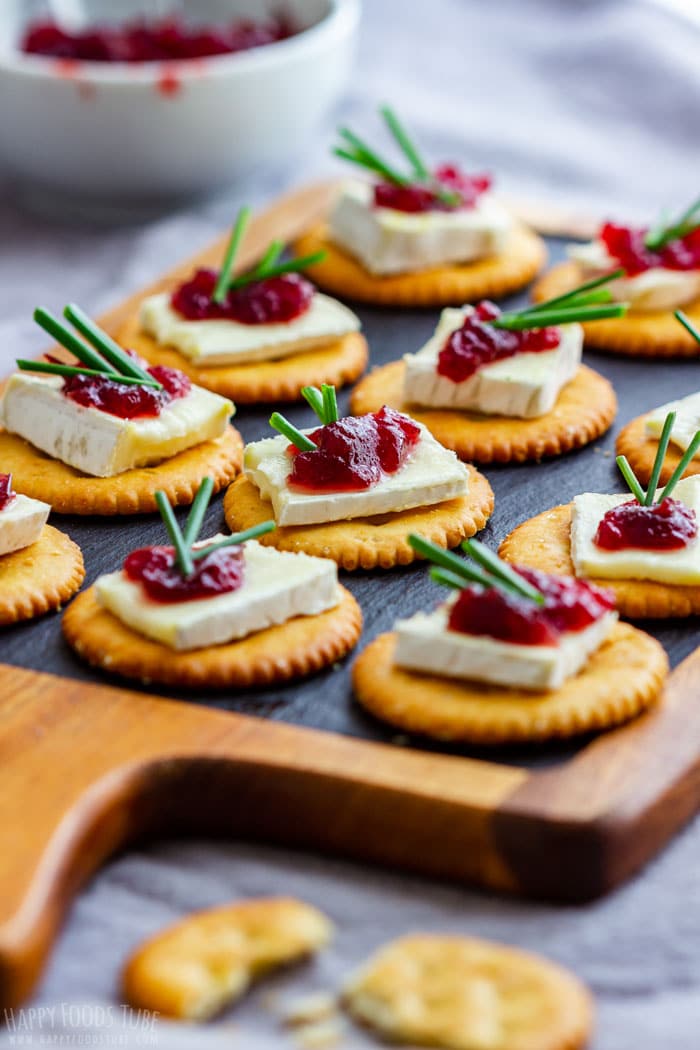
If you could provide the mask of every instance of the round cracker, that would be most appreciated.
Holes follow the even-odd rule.
[[[485,298],[502,298],[523,288],[539,273],[546,260],[545,242],[535,233],[523,226],[515,227],[502,254],[460,265],[454,264],[400,275],[382,276],[371,274],[363,265],[330,241],[326,224],[318,224],[295,243],[295,252],[301,256],[324,250],[327,254],[322,261],[308,268],[307,273],[313,281],[325,290],[349,299],[384,305],[423,307],[435,307],[452,304],[457,305]]]
[[[37,541],[29,546],[0,557],[0,625],[7,625],[32,618],[58,609],[80,589],[85,575],[82,553],[78,545],[65,534],[49,525],[45,525]]]
[[[672,310],[631,312],[620,318],[605,319],[583,324],[586,348],[625,355],[644,357],[685,358],[700,356],[700,346],[675,318]],[[538,281],[533,290],[533,300],[540,302],[568,291],[582,283],[586,278],[577,262],[569,261],[555,266]],[[696,326],[700,326],[700,299],[683,307],[684,312]]]
[[[659,443],[658,438],[648,435],[646,431],[646,422],[650,412],[633,420],[620,431],[616,444],[616,454],[626,456],[635,474],[645,487],[649,483]],[[665,485],[682,459],[684,451],[670,444],[666,454],[659,478],[659,486]],[[694,457],[681,477],[687,477],[700,473],[700,459]]]
[[[572,504],[556,507],[524,522],[506,537],[500,545],[499,553],[506,561],[566,576],[576,576],[571,556],[570,536]],[[614,592],[618,609],[621,615],[630,619],[645,619],[683,617],[700,614],[700,586],[687,586],[640,580],[623,580],[591,578],[590,582]]]
[[[127,961],[122,974],[123,999],[133,1008],[180,1019],[203,1020],[216,1014],[243,994],[252,980],[270,970],[305,958],[326,945],[332,934],[332,926],[323,914],[304,902],[289,898],[260,898],[196,912],[159,932],[139,946]]]
[[[331,559],[347,571],[380,568],[386,569],[409,564],[420,557],[407,542],[407,534],[416,533],[444,548],[454,547],[483,528],[493,510],[494,498],[492,489],[486,478],[470,466],[467,495],[430,506],[370,517],[301,526],[278,527],[271,533],[258,537],[258,542],[286,551],[301,552]],[[261,498],[258,488],[242,474],[229,488],[224,498],[224,512],[227,523],[233,532],[241,531],[261,522],[275,518],[271,504]]]
[[[351,411],[357,415],[377,411],[385,404],[409,415],[426,426],[442,445],[454,451],[461,459],[481,463],[522,462],[560,455],[585,445],[599,437],[611,426],[617,411],[617,399],[613,388],[607,379],[586,366],[580,366],[576,376],[562,390],[553,409],[545,415],[531,419],[512,418],[484,415],[462,410],[424,408],[407,403],[403,397],[405,362],[399,361],[374,369],[360,382],[351,394]]]
[[[141,330],[139,318],[136,313],[119,332],[120,343],[134,350],[152,365],[164,365],[182,371],[196,384],[242,404],[269,402],[294,402],[302,399],[301,388],[308,385],[317,386],[329,384],[339,387],[355,381],[365,370],[368,358],[367,342],[360,333],[350,333],[323,346],[293,354],[280,359],[237,365],[199,367],[173,348],[161,346],[149,335]]]
[[[365,648],[353,666],[353,683],[358,702],[375,716],[407,732],[418,733],[439,740],[491,745],[540,741],[606,729],[628,720],[656,701],[668,671],[668,661],[664,649],[654,638],[627,624],[616,624],[607,641],[595,652],[577,676],[567,679],[558,690],[537,692],[421,674],[394,666],[396,634],[382,634]]]
[[[362,628],[362,613],[355,599],[346,589],[341,587],[339,605],[315,616],[300,616],[232,642],[191,651],[176,651],[133,630],[100,605],[93,586],[80,595],[63,616],[63,630],[67,641],[85,661],[103,670],[146,683],[154,682],[175,686],[217,689],[225,687],[242,688],[265,686],[311,675],[341,659],[357,644]]]
[[[389,1041],[458,1050],[578,1050],[587,1042],[593,1023],[593,1001],[587,989],[573,974],[537,955],[505,945],[471,937],[413,934],[384,945],[345,985],[344,1004],[356,1019],[372,1028]]]
[[[214,481],[214,491],[218,491],[233,480],[242,467],[243,443],[239,432],[229,425],[220,438],[202,443],[178,454],[155,466],[133,469],[109,478],[93,477],[50,457],[16,435],[0,430],[0,459],[4,470],[13,475],[13,486],[17,492],[50,503],[54,512],[65,514],[110,516],[149,513],[156,511],[155,492],[162,489],[173,506],[191,504],[204,477],[211,476]]]

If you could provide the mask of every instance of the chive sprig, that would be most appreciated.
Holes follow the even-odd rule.
[[[339,412],[335,387],[330,384],[323,384],[320,388],[312,386],[306,386],[301,389],[302,395],[317,416],[323,426],[339,421]],[[298,450],[303,452],[316,450],[317,446],[310,437],[302,432],[284,416],[278,412],[274,412],[271,416],[269,421],[270,425],[289,440]]]
[[[646,247],[653,251],[659,251],[674,241],[681,239],[700,227],[700,196],[690,204],[677,218],[670,221],[664,216],[648,231],[644,242]]]
[[[460,547],[472,560],[468,561],[416,534],[409,534],[408,542],[415,551],[432,563],[430,573],[435,582],[461,590],[469,584],[476,583],[488,589],[495,588],[509,595],[527,599],[539,605],[544,604],[545,599],[541,592],[481,543],[475,540],[465,540]]]
[[[673,491],[700,448],[700,430],[697,431],[657,500],[656,492],[677,414],[672,410],[665,418],[650,476],[648,488],[644,489],[625,456],[621,455],[616,457],[616,463],[633,496],[641,506],[651,507],[670,497]]]
[[[500,329],[515,331],[543,328],[547,326],[585,322],[609,318],[621,317],[627,312],[628,304],[614,302],[608,287],[603,287],[624,274],[621,268],[612,272],[590,280],[563,294],[521,310],[502,313],[492,321],[487,322]]]

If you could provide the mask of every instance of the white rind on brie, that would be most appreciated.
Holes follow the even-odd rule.
[[[400,511],[420,506],[437,504],[467,494],[469,472],[452,451],[446,449],[435,440],[425,427],[419,424],[421,431],[419,441],[402,467],[394,474],[386,476],[366,490],[351,492],[305,492],[290,488],[287,481],[292,461],[287,452],[289,441],[283,436],[266,439],[247,445],[244,457],[244,473],[258,488],[263,499],[271,502],[276,523],[281,526],[304,525],[350,519]],[[311,429],[302,432],[312,433]]]
[[[51,506],[43,502],[17,493],[12,501],[0,512],[0,556],[22,549],[34,543],[38,540],[51,512]]]
[[[92,476],[110,477],[130,469],[156,464],[202,442],[221,437],[235,408],[229,400],[194,385],[186,396],[172,401],[158,416],[126,420],[94,408],[81,405],[62,395],[62,378],[50,376],[42,377],[17,372],[8,381],[0,405],[0,423],[10,432],[18,435],[53,458]]]
[[[676,416],[670,436],[670,442],[683,451],[687,450],[700,426],[700,391],[681,399],[670,402],[655,409],[648,415],[645,425],[645,431],[651,438],[660,438],[667,415],[671,412],[676,412]],[[694,458],[700,458],[700,450]]]
[[[147,298],[141,306],[141,322],[143,329],[155,338],[160,345],[173,347],[189,360],[200,367],[242,364],[278,359],[326,345],[360,328],[359,318],[347,307],[331,297],[315,292],[308,310],[293,320],[283,323],[249,325],[226,319],[190,321],[181,316],[170,305],[170,294],[164,293]]]
[[[615,301],[629,303],[632,310],[642,311],[658,311],[674,309],[698,299],[700,295],[700,270],[673,270],[661,267],[655,267],[634,276],[619,278],[606,285]],[[596,240],[588,243],[570,245],[567,250],[569,257],[580,265],[585,279],[618,269],[619,261],[609,255],[603,242]]]
[[[473,208],[454,211],[433,211],[422,213],[409,213],[373,206],[373,189],[369,181],[351,180],[344,184],[330,217],[329,235],[332,242],[358,259],[369,272],[379,275],[386,275],[417,271],[448,263],[464,263],[499,254],[504,250],[513,226],[512,216],[488,193],[481,195]]]
[[[430,613],[418,613],[408,619],[398,621],[395,627],[397,638],[394,660],[396,666],[426,674],[536,691],[558,689],[568,677],[577,674],[608,636],[617,619],[617,612],[607,612],[599,619],[581,631],[563,633],[556,646],[521,645],[498,640],[485,635],[470,635],[448,629],[449,603]]]
[[[300,616],[316,615],[336,606],[340,599],[336,564],[330,560],[296,553],[281,552],[251,540],[244,545],[244,582],[238,590],[208,598],[172,603],[161,603],[150,600],[139,583],[131,580],[121,571],[99,577],[95,585],[100,604],[133,630],[179,651],[198,649],[237,640]],[[207,543],[215,542],[226,537],[214,536]]]
[[[523,418],[535,418],[552,410],[562,389],[577,373],[581,360],[583,333],[578,324],[561,326],[561,342],[555,350],[532,353],[521,353],[484,366],[471,376],[459,383],[437,373],[438,357],[449,336],[461,326],[473,307],[443,309],[435,334],[417,353],[404,355],[405,368],[403,396],[406,402],[428,407],[463,409],[483,414]]]
[[[605,513],[614,507],[633,499],[630,493],[611,495],[587,493],[575,497],[573,504],[571,535],[571,554],[577,576],[586,578],[651,580],[664,583],[695,586],[700,584],[700,538],[696,538],[683,548],[669,551],[652,551],[634,548],[618,551],[603,550],[595,545],[594,538],[599,524]],[[673,497],[695,512],[700,523],[700,475],[680,480],[673,492]],[[660,498],[661,490],[657,490],[656,498]]]

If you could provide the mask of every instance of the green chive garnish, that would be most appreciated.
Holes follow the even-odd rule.
[[[61,321],[44,308],[40,307],[35,310],[33,315],[35,322],[87,367],[98,372],[112,372],[103,357],[96,353],[80,339]]]
[[[166,495],[162,490],[158,490],[155,494],[156,503],[169,537],[176,551],[176,563],[183,576],[190,576],[194,570],[194,566],[190,549],[186,544],[171,505]]]
[[[432,580],[437,583],[455,589],[460,590],[464,588],[466,578],[463,576],[437,566],[431,566],[429,573]]]
[[[623,454],[616,457],[616,463],[628,487],[640,505],[645,505],[646,494],[635,475],[627,459]]]
[[[685,471],[697,453],[700,448],[700,430],[694,436],[691,442],[663,490],[660,498],[659,503],[670,496],[672,491],[681,479]]]
[[[19,369],[24,371],[59,375],[66,377],[81,375],[96,377],[124,384],[145,385],[141,380],[131,377],[126,377],[112,371],[99,371],[84,367],[65,365],[58,363],[18,359],[16,363]]]
[[[405,130],[394,112],[389,106],[381,107],[380,112],[400,148],[404,153],[412,167],[417,180],[424,181],[430,178],[430,172],[420,155],[417,149]]]
[[[258,279],[265,277],[278,260],[284,248],[283,242],[279,240],[273,240],[268,247],[259,264],[255,267],[254,272]]]
[[[218,304],[222,304],[226,297],[230,283],[230,276],[240,244],[251,216],[251,209],[245,205],[239,211],[225,254],[224,258],[212,296],[212,301]]]
[[[324,408],[324,423],[327,425],[335,422],[339,419],[338,412],[338,407],[335,386],[323,383],[321,390]]]
[[[655,499],[655,495],[659,479],[670,440],[672,429],[676,419],[676,412],[670,412],[666,417],[658,445],[651,473],[644,503],[647,506],[653,506]]]
[[[621,269],[587,282],[562,295],[522,310],[503,313],[488,323],[499,329],[515,331],[543,328],[549,326],[620,317],[627,312],[628,304],[611,302],[609,295],[605,295],[603,286],[621,275]]]
[[[675,310],[674,315],[676,318],[698,343],[700,343],[700,331],[695,327],[687,316],[680,310]]]
[[[461,546],[465,553],[469,555],[490,574],[520,593],[522,596],[530,599],[538,604],[542,604],[544,599],[541,593],[482,543],[476,540],[465,540]]]
[[[202,481],[192,504],[183,533],[183,541],[189,550],[195,542],[199,535],[214,487],[213,477],[207,476]]]
[[[216,543],[204,547],[198,548],[191,552],[194,560],[200,560],[218,549],[241,544],[248,540],[253,539],[270,532],[276,528],[276,524],[273,520],[269,520],[232,535]]]
[[[612,272],[592,279],[569,291],[528,308],[530,312],[534,312],[550,308],[556,305],[562,305],[573,298],[580,302],[585,298],[589,301],[587,294],[608,284],[618,278],[624,276],[625,269],[621,267]]]
[[[229,285],[230,290],[240,288],[256,281],[279,276],[288,273],[299,272],[322,261],[327,255],[324,249],[306,256],[295,258],[274,266],[270,266],[263,274],[253,270],[232,280]]]
[[[507,593],[531,600],[539,604],[544,604],[544,596],[481,544],[473,542],[464,544],[464,548],[474,559],[477,564],[469,562],[450,552],[415,534],[409,534],[408,541],[412,548],[438,568],[430,571],[433,578],[451,587],[464,586],[466,582],[476,583],[486,588],[495,587]]]
[[[325,417],[324,399],[320,389],[312,386],[306,386],[301,389],[301,393],[304,398],[322,423],[325,423]]]
[[[288,439],[298,450],[303,452],[316,450],[316,444],[299,430],[294,425],[278,412],[274,412],[269,419],[270,426],[274,428]]]
[[[651,250],[659,250],[665,247],[670,243],[683,237],[700,227],[700,198],[698,198],[674,221],[665,224],[660,222],[648,232],[645,238],[645,246]]]
[[[76,329],[115,370],[125,377],[132,377],[144,385],[153,385],[162,390],[162,386],[109,336],[100,328],[90,318],[81,308],[74,304],[68,304],[64,310],[64,315]]]

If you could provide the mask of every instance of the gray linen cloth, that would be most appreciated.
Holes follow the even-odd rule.
[[[0,1038],[0,1046],[151,1046],[213,1050],[235,1047],[275,1048],[294,1045],[275,1020],[270,990],[281,999],[308,990],[334,988],[373,948],[392,937],[413,929],[476,933],[541,951],[579,972],[597,994],[600,1015],[594,1050],[689,1050],[700,1045],[700,843],[696,821],[634,882],[602,902],[579,908],[553,907],[499,898],[323,858],[242,844],[168,843],[134,851],[112,863],[79,895],[33,1004],[55,1012],[17,1017]],[[344,105],[344,117],[370,136],[379,134],[374,104],[382,99],[396,104],[431,155],[462,158],[471,169],[494,169],[509,192],[573,204],[595,213],[628,216],[655,214],[664,206],[682,206],[698,192],[697,136],[700,108],[698,6],[689,0],[684,14],[645,0],[508,0],[487,4],[472,0],[367,0],[356,76]],[[116,977],[124,956],[144,937],[187,912],[238,897],[280,893],[298,895],[324,908],[338,926],[337,940],[317,962],[273,980],[216,1024],[196,1030],[171,1024],[122,1026]],[[0,363],[6,371],[15,357],[39,352],[44,340],[30,320],[38,296],[53,309],[72,299],[99,313],[220,232],[243,199],[256,203],[305,178],[336,169],[326,154],[333,126],[331,122],[285,172],[269,173],[208,204],[142,226],[108,230],[62,228],[19,213],[9,199],[0,203]],[[375,1046],[367,1035],[349,1027],[342,1047]]]

